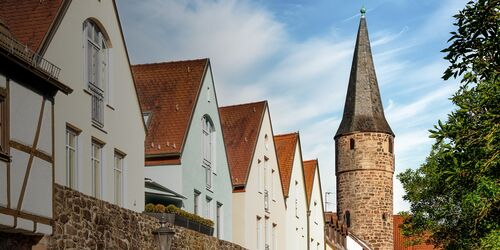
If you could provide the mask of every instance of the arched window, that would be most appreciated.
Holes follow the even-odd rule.
[[[345,215],[345,222],[348,228],[349,226],[350,228],[351,223],[350,218],[350,213],[348,210],[346,211],[344,217]]]
[[[108,88],[108,79],[109,75],[108,70],[108,48],[109,48],[107,40],[103,32],[95,22],[89,19],[84,22],[83,28],[85,40],[84,44],[85,50],[85,74],[86,86],[92,94],[92,121],[97,125],[101,127],[104,126],[104,102],[107,101],[109,93]]]
[[[269,139],[267,134],[266,134],[264,139],[265,141],[265,147],[267,151],[269,148]]]
[[[214,159],[215,160],[214,154],[215,144],[215,131],[213,123],[208,115],[204,115],[202,119],[202,164],[205,169],[206,173],[206,187],[211,190],[212,184],[212,173],[215,169]]]

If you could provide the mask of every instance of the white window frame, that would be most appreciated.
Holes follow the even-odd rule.
[[[269,221],[269,217],[266,216],[265,218],[264,229],[264,242],[265,250],[269,250],[270,246],[270,234]]]
[[[98,127],[104,127],[104,108],[105,104],[109,104],[110,96],[110,67],[109,62],[110,54],[109,43],[106,38],[104,33],[94,20],[87,19],[83,25],[84,49],[84,56],[85,60],[84,67],[84,79],[85,87],[89,91],[92,96],[91,106],[92,120],[94,125]]]
[[[216,236],[218,239],[222,239],[223,237],[223,228],[224,230],[223,223],[223,204],[219,202],[217,202],[216,213],[215,223],[216,227]]]
[[[206,205],[205,203],[205,214],[204,214],[206,219],[208,219],[212,220],[212,198],[208,196],[206,196],[205,201]]]
[[[215,128],[210,116],[204,115],[201,120],[202,136],[202,167],[205,168],[205,174],[206,190],[213,190],[213,177],[212,175],[216,174],[215,153]]]
[[[276,232],[277,228],[277,224],[273,223],[272,232],[272,247],[273,245],[272,249],[275,250],[279,249],[278,248],[277,243],[277,236]]]
[[[103,149],[104,145],[94,140],[92,140],[91,149],[91,169],[92,189],[91,187],[92,192],[92,196],[96,198],[101,198],[103,190],[102,186],[103,162]],[[96,152],[100,153],[97,156]]]
[[[261,249],[261,242],[262,240],[261,235],[262,231],[261,226],[261,218],[262,217],[258,216],[256,218],[256,226],[257,234],[256,245],[257,243],[256,249]]]
[[[271,171],[271,186],[270,184],[271,192],[271,196],[273,201],[276,201],[275,196],[275,171],[273,168]]]
[[[261,187],[263,186],[261,178],[261,174],[262,170],[261,169],[262,162],[259,158],[258,160],[257,167],[257,172],[258,188],[258,192],[261,193],[262,193],[263,188]]]
[[[194,214],[199,215],[200,215],[200,202],[201,192],[197,191],[199,190],[194,190],[194,195],[193,208]]]
[[[125,171],[125,154],[115,151],[114,157],[113,176],[113,192],[114,204],[121,206],[123,206],[124,202],[124,194],[125,180],[124,175]],[[118,189],[117,191],[116,179],[117,181],[116,175],[119,174],[120,176],[119,194],[117,194]],[[118,162],[118,167],[117,165],[117,161],[120,161]]]
[[[74,190],[78,190],[78,152],[79,154],[78,145],[78,140],[79,132],[75,131],[75,130],[68,127],[66,129],[66,185]],[[73,164],[73,166],[70,165],[70,162],[69,157],[70,151],[73,151],[74,155]],[[74,145],[69,145],[69,139],[70,135],[74,137]],[[71,168],[73,169],[71,172]]]

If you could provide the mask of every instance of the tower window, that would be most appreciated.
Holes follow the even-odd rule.
[[[344,217],[345,215],[345,222],[348,228],[349,228],[351,224],[350,217],[350,213],[348,210],[346,211]]]
[[[350,140],[350,149],[353,150],[355,146],[355,141],[352,137]]]
[[[385,212],[383,214],[382,212],[382,217],[383,221],[386,221],[387,220],[387,216]]]
[[[388,142],[389,146],[389,152],[392,153],[393,153],[393,140],[391,137]]]

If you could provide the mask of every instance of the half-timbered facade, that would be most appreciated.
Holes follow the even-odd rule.
[[[54,97],[59,90],[68,95],[72,90],[58,80],[60,69],[18,40],[11,32],[6,22],[3,21],[2,12],[0,12],[0,249],[9,246],[6,242],[16,237],[12,233],[21,233],[26,237],[53,234],[52,221],[54,217],[53,211],[53,194],[55,170],[54,159],[55,154],[54,145]],[[21,241],[16,247],[31,247],[23,245]]]

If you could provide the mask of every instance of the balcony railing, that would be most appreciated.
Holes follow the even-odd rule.
[[[99,127],[103,127],[104,125],[104,103],[103,98],[104,100],[103,92],[100,88],[92,84],[88,84],[90,93],[91,91],[92,97],[92,120],[95,125]]]
[[[269,194],[268,190],[265,190],[264,193],[264,207],[266,212],[269,212]]]
[[[23,61],[29,65],[36,68],[40,70],[51,78],[58,79],[60,68],[56,66],[47,60],[37,53],[28,48],[27,46],[19,42],[10,35],[4,28],[0,27],[0,46],[6,50],[11,54],[15,56]]]

